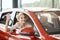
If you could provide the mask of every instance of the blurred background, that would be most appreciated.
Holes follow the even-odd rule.
[[[60,0],[32,0],[34,1],[30,0],[0,0],[0,11],[13,8],[23,8],[34,7],[32,8],[36,7],[40,8],[38,7],[50,8],[56,8],[60,9]]]

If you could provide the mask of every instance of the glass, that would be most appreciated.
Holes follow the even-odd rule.
[[[47,12],[35,13],[36,16],[42,25],[45,30],[48,34],[56,34],[60,33],[60,12],[58,11],[56,12]]]

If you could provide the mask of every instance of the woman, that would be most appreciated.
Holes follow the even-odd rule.
[[[32,27],[32,25],[28,22],[27,21],[27,15],[23,13],[20,13],[16,15],[17,21],[18,21],[12,28],[8,28],[8,23],[10,19],[10,15],[9,12],[6,16],[6,31],[8,31],[9,29],[10,33],[8,32],[4,32],[0,30],[0,36],[1,34],[0,39],[3,38],[1,39],[3,40],[3,39],[6,40],[4,39],[9,40],[9,37],[14,39],[19,40],[19,39],[11,35],[10,32],[11,34],[14,29],[18,29],[19,33],[22,31],[19,31],[27,27]]]
[[[27,22],[28,19],[26,14],[22,13],[20,13],[16,15],[16,18],[18,22],[11,28],[10,27],[10,32],[11,32],[15,29],[19,29],[18,30],[20,34],[20,30],[25,28],[28,27],[32,27],[31,23]],[[6,16],[7,20],[6,21],[6,31],[8,31],[9,30],[8,27],[8,22],[10,18],[10,15],[9,17],[10,14],[7,14]]]

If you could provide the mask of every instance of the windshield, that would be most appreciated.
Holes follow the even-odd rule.
[[[56,34],[60,33],[60,13],[58,12],[37,12],[39,13],[36,12],[35,14],[38,19],[47,33],[50,34]]]

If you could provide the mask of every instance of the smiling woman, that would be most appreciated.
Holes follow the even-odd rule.
[[[14,22],[16,22],[13,26],[13,28],[12,26],[9,30],[8,27],[8,25],[10,18],[9,14],[10,16],[9,12],[6,16],[6,31],[11,30],[8,32],[12,33],[13,30],[19,29],[19,34],[22,28],[23,29],[27,27],[32,27],[32,24],[28,22],[28,16],[24,13],[18,13],[16,16],[16,18]],[[17,22],[16,21],[17,18]]]

